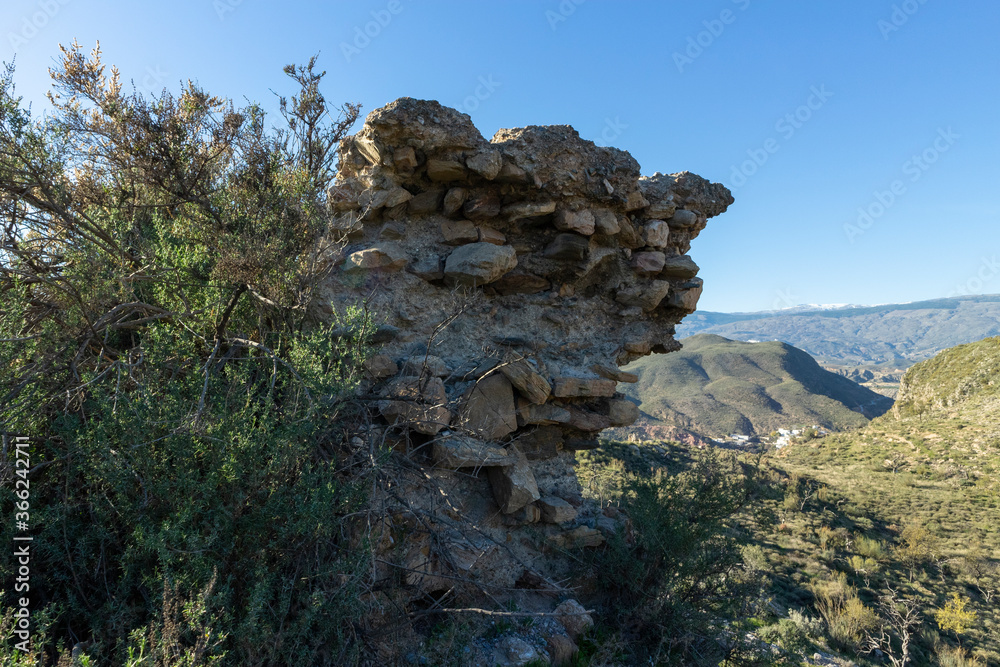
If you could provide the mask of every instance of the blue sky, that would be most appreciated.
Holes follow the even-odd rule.
[[[401,96],[435,99],[468,112],[487,138],[499,128],[538,124],[571,124],[586,138],[629,150],[647,174],[688,170],[730,186],[737,200],[727,213],[713,220],[691,248],[706,283],[700,309],[723,311],[772,309],[807,303],[887,303],[970,293],[1000,293],[1000,124],[997,120],[1000,82],[1000,4],[986,0],[729,0],[634,2],[604,0],[468,1],[397,0],[347,1],[183,0],[143,3],[116,0],[7,0],[1,12],[0,50],[6,62],[16,54],[18,90],[40,110],[58,45],[76,39],[88,49],[99,39],[106,59],[143,90],[178,89],[180,80],[193,79],[213,93],[273,105],[272,91],[293,92],[280,68],[320,51],[328,99],[361,102],[364,114]]]

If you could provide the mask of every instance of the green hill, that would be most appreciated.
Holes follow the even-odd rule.
[[[624,386],[623,391],[639,404],[643,417],[638,427],[654,431],[665,429],[683,430],[704,436],[738,434],[755,435],[797,425],[819,425],[836,430],[861,426],[871,417],[884,413],[891,405],[891,401],[845,378],[824,370],[805,352],[785,343],[777,342],[746,343],[708,334],[700,334],[681,341],[684,347],[680,352],[646,357],[627,368],[640,377],[638,383]]]
[[[789,445],[762,458],[734,452],[746,469],[759,470],[759,486],[732,530],[741,542],[746,565],[767,575],[764,594],[768,608],[749,619],[758,637],[790,653],[776,656],[774,664],[940,667],[1000,667],[1000,376],[1000,336],[950,349],[912,367],[904,378],[896,408],[860,428]],[[615,484],[631,475],[689,474],[690,462],[706,455],[693,447],[656,441],[635,443],[609,442],[596,451],[577,453],[583,487],[612,498]],[[728,340],[699,335],[674,361],[684,382],[711,384],[709,368],[742,368],[747,375],[771,369],[761,358],[711,354],[716,348],[734,349]],[[821,661],[804,661],[816,652],[826,653]],[[671,497],[662,507],[679,507]]]

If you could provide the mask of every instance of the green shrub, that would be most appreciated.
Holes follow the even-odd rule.
[[[762,601],[760,561],[748,568],[743,562],[755,561],[755,551],[741,553],[732,531],[736,516],[756,491],[756,470],[743,467],[735,458],[727,458],[712,449],[698,457],[688,470],[672,475],[660,470],[650,476],[632,475],[623,480],[621,502],[632,524],[627,534],[620,531],[590,557],[596,581],[611,602],[609,612],[633,631],[629,639],[638,654],[645,651],[652,664],[689,664],[695,655],[716,656],[717,661],[750,648],[743,644],[745,633],[736,631]],[[717,631],[719,619],[731,619],[734,635],[726,636]]]
[[[887,560],[889,555],[882,541],[864,536],[859,536],[855,539],[853,549],[855,553],[864,558],[879,562],[883,562]]]
[[[350,664],[359,649],[354,628],[360,615],[367,545],[351,519],[365,509],[377,456],[357,456],[343,443],[351,395],[369,346],[371,317],[353,308],[324,325],[311,316],[316,287],[327,269],[322,250],[336,241],[324,201],[336,143],[358,115],[353,105],[332,121],[312,65],[284,70],[303,87],[298,95],[279,105],[290,125],[284,132],[269,130],[257,104],[239,108],[189,83],[177,97],[167,93],[153,100],[123,93],[115,72],[107,77],[97,49],[89,58],[74,43],[54,70],[53,113],[35,121],[14,94],[12,67],[0,79],[0,203],[9,219],[0,233],[0,390],[3,428],[28,435],[31,442],[32,606],[51,615],[49,631],[34,634],[47,663],[72,643],[96,664],[165,665]],[[7,515],[12,507],[11,466],[0,465],[0,506]],[[9,553],[0,562],[4,590],[13,579]],[[10,545],[12,526],[4,525],[2,538]]]
[[[809,649],[811,644],[806,635],[794,621],[786,618],[773,625],[762,628],[758,631],[758,635],[763,641],[780,646],[798,660],[802,660]]]
[[[866,632],[878,623],[878,616],[858,598],[856,589],[846,582],[846,576],[841,571],[832,580],[817,588],[817,607],[827,626],[827,632],[836,645],[844,649],[855,650],[860,647]]]

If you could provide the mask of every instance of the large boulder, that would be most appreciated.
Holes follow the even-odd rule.
[[[467,392],[457,417],[456,426],[473,435],[484,440],[499,440],[516,430],[517,426],[515,401],[511,382],[501,373],[491,373],[474,384]]]
[[[530,466],[526,457],[516,446],[511,446],[510,451],[515,460],[513,465],[501,467],[491,467],[486,470],[492,489],[494,497],[502,512],[506,514],[512,514],[540,498],[539,490]]]
[[[445,278],[450,284],[466,286],[482,286],[493,282],[512,270],[517,266],[516,252],[512,246],[500,246],[486,242],[477,242],[459,247],[451,253],[446,261],[444,270]]]

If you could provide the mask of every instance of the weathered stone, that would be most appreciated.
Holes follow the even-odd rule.
[[[433,181],[444,182],[464,180],[468,174],[464,164],[456,160],[434,159],[428,159],[427,164],[427,175]]]
[[[643,236],[643,240],[647,246],[658,248],[666,248],[669,244],[669,237],[670,229],[666,222],[662,220],[650,220],[644,225]]]
[[[334,211],[340,212],[349,211],[354,211],[357,207],[358,197],[360,193],[358,184],[354,182],[340,182],[330,186],[327,190],[328,202]]]
[[[697,223],[698,215],[694,211],[682,209],[675,212],[672,217],[668,219],[668,225],[671,227],[683,228],[693,226]]]
[[[541,404],[545,402],[551,393],[551,387],[544,377],[537,373],[526,360],[514,360],[500,364],[499,369],[519,392],[532,403]]]
[[[442,235],[446,244],[453,245],[461,245],[478,242],[479,237],[479,233],[475,225],[471,221],[465,220],[445,220],[440,226]]]
[[[499,197],[494,194],[479,194],[468,199],[463,206],[463,212],[465,216],[472,220],[484,220],[493,218],[500,214],[501,204]]]
[[[418,161],[414,149],[409,146],[403,146],[395,149],[393,153],[393,159],[394,167],[398,170],[411,170],[417,167]]]
[[[437,356],[425,354],[408,357],[402,364],[402,368],[405,375],[438,377],[442,378],[446,377],[450,374],[450,370],[444,360]]]
[[[601,431],[608,428],[612,425],[610,420],[607,416],[586,410],[571,407],[567,409],[570,413],[570,420],[566,425],[579,431],[594,433]]]
[[[393,221],[384,224],[379,233],[379,238],[386,240],[398,240],[403,239],[406,235],[406,227],[400,222]]]
[[[383,219],[390,220],[398,220],[406,217],[408,208],[408,202],[405,202],[392,207],[384,209],[382,213]]]
[[[612,399],[609,403],[608,419],[610,420],[611,426],[621,427],[631,425],[639,418],[640,414],[639,407],[631,401],[626,399]]]
[[[358,203],[366,213],[372,213],[384,207],[389,195],[390,190],[382,189],[373,190],[371,189],[366,189],[358,196]]]
[[[530,461],[547,460],[557,456],[563,439],[563,432],[561,428],[553,426],[542,426],[518,436],[516,440],[518,447]]]
[[[420,215],[435,212],[441,208],[445,193],[444,189],[438,188],[434,188],[418,194],[408,201],[407,205],[409,213],[415,215]]]
[[[696,276],[700,269],[696,263],[687,255],[680,255],[667,258],[664,266],[662,270],[662,275],[674,277],[687,278],[692,278]]]
[[[683,285],[672,289],[667,305],[678,308],[688,313],[694,312],[703,290],[703,282],[699,278],[695,278]]]
[[[529,180],[526,172],[515,164],[509,162],[505,162],[502,167],[500,172],[497,177],[497,181],[508,183],[523,183]]]
[[[464,596],[466,586],[446,577],[461,572],[485,587],[513,588],[525,565],[536,560],[539,537],[559,532],[561,549],[597,543],[596,518],[572,499],[571,452],[598,447],[601,428],[633,419],[636,407],[614,392],[617,382],[636,378],[613,367],[645,353],[674,349],[674,328],[681,320],[693,268],[682,257],[705,222],[732,202],[724,188],[686,173],[655,177],[652,184],[640,186],[638,165],[626,152],[585,141],[569,126],[535,127],[499,131],[492,142],[482,138],[467,115],[421,100],[403,100],[370,114],[359,134],[341,142],[335,197],[330,195],[332,214],[354,222],[330,237],[336,243],[322,256],[328,266],[358,251],[396,240],[409,258],[404,275],[335,274],[319,287],[316,303],[330,305],[327,315],[366,298],[372,311],[397,327],[382,352],[401,364],[403,377],[421,373],[425,351],[449,360],[444,392],[435,398],[387,395],[399,375],[365,378],[361,391],[379,393],[387,418],[407,428],[377,425],[381,432],[363,433],[365,441],[385,441],[415,464],[397,475],[400,494],[440,535],[423,543],[414,562],[419,582],[412,595],[457,585],[455,593]],[[431,408],[465,409],[476,378],[495,377],[509,384],[503,428],[474,439],[492,455],[449,459],[434,438],[416,436],[408,424],[423,421]],[[498,455],[502,444],[515,446],[528,463],[521,476],[538,475],[536,489],[561,497],[587,517],[583,530],[523,525],[541,516],[528,483],[509,484],[516,465],[484,466],[504,508],[522,505],[516,512],[498,517],[492,500],[482,497],[485,482],[472,472]],[[559,389],[565,397],[553,396],[538,382],[515,387],[519,377],[498,367],[504,360],[524,358],[543,381],[555,376],[584,376],[607,385],[598,391]],[[388,497],[395,550],[405,556],[413,534],[425,529]],[[472,524],[495,539],[508,532],[513,553],[500,547],[487,559],[478,548],[466,550],[452,528],[471,535]],[[465,256],[486,245],[504,257],[488,256],[472,275],[455,273]],[[445,436],[469,438],[467,414],[457,418],[444,411]],[[662,251],[662,266],[637,257],[637,271],[629,266],[636,254]],[[453,466],[471,464],[460,474],[433,465],[432,456]],[[484,356],[495,356],[494,367],[472,370]],[[451,222],[450,247],[438,226],[446,219]],[[657,301],[664,289],[679,307]],[[424,377],[446,372],[429,363]],[[388,566],[378,565],[380,580],[389,577]],[[453,503],[442,502],[437,489],[443,489]]]
[[[631,261],[631,267],[638,273],[642,275],[649,275],[658,274],[663,268],[665,264],[665,253],[657,251],[640,252],[633,253]]]
[[[509,466],[488,468],[487,473],[492,489],[494,497],[504,514],[511,514],[540,498],[537,484],[526,457],[517,447],[513,445],[507,450],[515,459],[515,463]]]
[[[558,524],[573,521],[577,515],[577,510],[566,501],[561,498],[553,496],[544,496],[535,503],[541,512],[541,520],[546,523]]]
[[[602,378],[592,378],[558,377],[553,380],[553,395],[560,398],[575,397],[612,397],[616,391],[616,382]]]
[[[612,211],[608,209],[598,209],[593,212],[595,223],[595,231],[606,235],[614,235],[620,232],[620,226],[617,215]]]
[[[594,624],[593,618],[589,613],[578,601],[572,599],[564,602],[557,606],[554,611],[558,616],[556,617],[566,630],[569,637],[575,639],[587,632]]]
[[[595,364],[590,367],[592,371],[605,378],[617,382],[634,383],[638,382],[638,375],[605,365],[599,364]]]
[[[430,255],[418,259],[407,267],[408,271],[428,281],[444,280],[444,273],[441,258],[436,255]]]
[[[666,219],[672,216],[676,207],[676,202],[674,194],[674,188],[676,181],[676,175],[667,175],[655,173],[652,177],[640,177],[638,182],[639,190],[650,203],[646,211],[647,216],[658,219]]]
[[[556,634],[547,638],[547,650],[549,654],[551,663],[555,667],[564,667],[571,664],[579,651],[579,649],[575,642],[566,635]]]
[[[543,253],[544,257],[551,259],[561,260],[582,261],[586,256],[589,249],[589,241],[586,237],[571,233],[564,233],[558,235],[545,249]]]
[[[497,293],[502,295],[519,294],[536,294],[540,292],[548,291],[551,287],[551,283],[548,279],[532,274],[515,270],[505,275],[490,285]]]
[[[407,202],[413,198],[413,195],[407,190],[401,187],[397,187],[387,191],[384,206],[388,209]]]
[[[640,307],[645,312],[651,312],[665,299],[670,291],[670,283],[662,280],[655,280],[646,285],[640,285],[620,291],[615,297],[618,302],[626,305]]]
[[[570,413],[565,409],[550,403],[546,403],[539,405],[533,404],[522,398],[518,400],[517,415],[520,424],[527,424],[550,425],[570,422]]]
[[[471,156],[466,159],[466,166],[471,170],[488,180],[493,180],[498,176],[503,165],[502,155],[498,151],[492,150],[481,152]]]
[[[629,220],[623,218],[620,222],[620,230],[617,239],[622,246],[629,249],[634,249],[642,247],[643,243],[641,235],[635,228]]]
[[[379,402],[378,407],[384,418],[391,424],[405,424],[417,432],[432,435],[437,433],[450,423],[451,414],[447,407],[447,395],[441,378],[423,378],[407,377],[391,382],[386,392],[387,399]]]
[[[650,354],[652,347],[652,343],[647,340],[626,340],[623,344],[624,349],[630,353],[644,356]]]
[[[536,523],[540,521],[541,517],[541,512],[539,508],[533,504],[529,504],[521,509],[517,517],[518,521],[525,524]]]
[[[642,193],[637,190],[629,193],[625,206],[625,211],[633,211],[645,208],[649,206],[649,202],[643,197]]]
[[[398,270],[406,265],[408,258],[402,248],[390,242],[352,253],[346,261],[342,270],[346,273],[354,273],[375,270],[393,271]]]
[[[514,396],[511,383],[501,373],[492,373],[474,383],[466,395],[456,421],[458,427],[484,440],[498,440],[515,431],[517,426]]]
[[[490,243],[496,245],[506,245],[506,238],[504,234],[488,226],[480,226],[478,229],[478,240],[481,242]]]
[[[460,211],[468,195],[468,191],[464,188],[456,187],[448,190],[443,199],[443,213],[447,216],[452,216]]]
[[[366,137],[358,136],[354,140],[354,145],[363,156],[373,165],[380,165],[382,162],[382,157],[379,150],[374,141]]]
[[[594,214],[588,209],[577,211],[561,210],[557,212],[554,221],[555,227],[561,231],[574,232],[588,237],[594,233],[596,225]]]
[[[512,246],[497,246],[490,243],[477,242],[459,247],[448,256],[445,265],[445,277],[452,285],[479,286],[489,284],[515,268],[517,264],[516,254]]]
[[[399,371],[398,367],[391,357],[385,354],[376,354],[365,360],[362,365],[366,375],[373,380],[379,380],[396,375]]]
[[[461,435],[452,435],[434,440],[432,446],[432,458],[438,467],[453,469],[464,468],[482,468],[494,466],[509,466],[515,464],[515,458],[511,456],[507,450],[502,447]]]
[[[556,209],[556,203],[553,201],[544,201],[542,202],[519,202],[503,206],[501,210],[501,215],[512,220],[542,216],[554,213]]]

